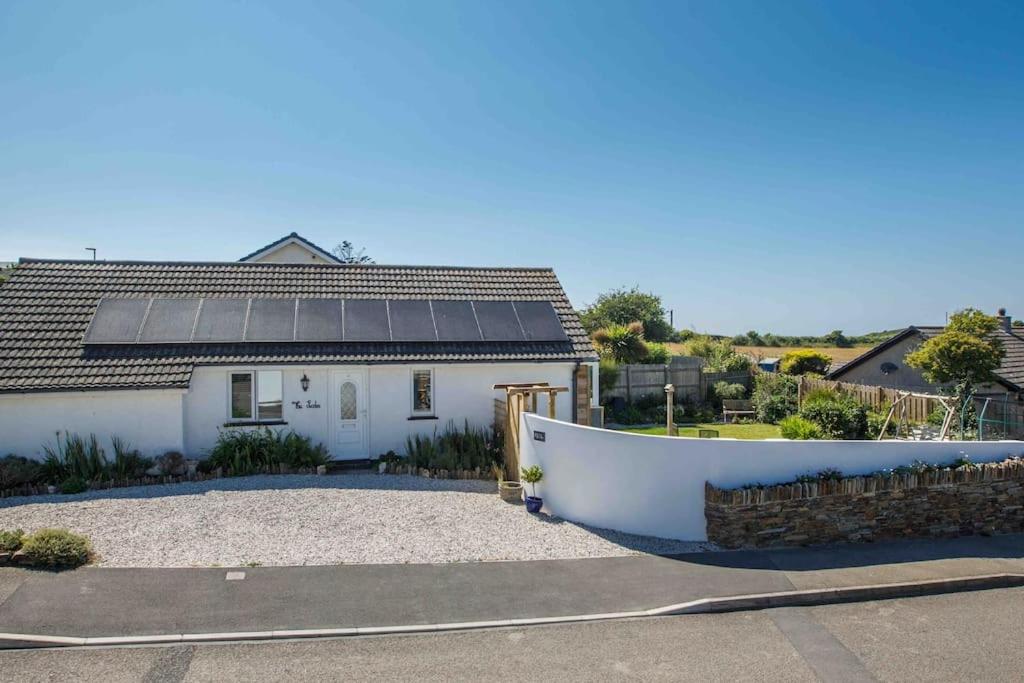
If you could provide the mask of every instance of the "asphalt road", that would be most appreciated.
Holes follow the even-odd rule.
[[[75,680],[133,681],[440,680],[501,680],[526,677],[557,680],[594,680],[603,679],[849,681],[967,680],[1020,681],[1024,666],[1024,651],[1019,646],[1024,588],[806,608],[788,608],[750,612],[440,634],[302,641],[155,647],[10,651],[0,654],[4,680],[32,681]]]

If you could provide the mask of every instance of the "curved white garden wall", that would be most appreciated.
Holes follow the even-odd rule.
[[[545,480],[536,489],[544,498],[545,508],[557,516],[580,523],[632,533],[687,540],[706,540],[704,509],[704,481],[725,489],[756,483],[778,483],[831,467],[848,474],[866,474],[881,469],[910,464],[915,460],[950,462],[963,452],[978,463],[1024,454],[1024,442],[788,441],[784,440],[756,441],[647,436],[580,426],[551,420],[532,414],[523,414],[520,462],[525,466],[541,464]],[[543,432],[544,441],[536,440],[534,432]]]

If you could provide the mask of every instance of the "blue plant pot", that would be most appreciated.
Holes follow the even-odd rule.
[[[543,501],[541,497],[529,496],[525,496],[525,502],[526,508],[529,513],[539,513],[543,505]]]

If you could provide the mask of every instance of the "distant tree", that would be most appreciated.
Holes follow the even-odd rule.
[[[825,343],[838,347],[847,347],[851,345],[849,339],[843,334],[842,330],[834,330],[823,336],[823,339]]]
[[[754,330],[751,330],[746,333],[747,345],[756,346],[760,346],[764,344],[764,340],[758,332]]]
[[[749,370],[752,364],[751,359],[736,352],[729,339],[715,339],[707,335],[695,337],[688,342],[686,348],[686,354],[704,359],[706,369],[710,372],[721,372]]]
[[[594,303],[579,312],[581,321],[586,331],[590,334],[613,325],[626,326],[633,322],[641,322],[645,338],[652,341],[671,341],[678,336],[666,319],[666,312],[659,296],[642,292],[636,287],[631,289],[617,289],[601,294]]]
[[[973,391],[975,385],[991,382],[995,379],[994,371],[1000,366],[1005,355],[1001,340],[993,334],[999,327],[998,319],[975,309],[968,308],[953,314],[943,332],[927,340],[916,349],[905,356],[905,361],[909,366],[920,369],[927,380],[939,384],[953,384],[953,392],[959,406],[963,406]]]
[[[374,263],[374,260],[365,253],[365,248],[356,249],[352,243],[346,240],[334,247],[331,252],[337,259],[343,263],[352,264],[361,264]]]
[[[781,359],[780,370],[784,373],[790,375],[816,374],[821,375],[825,374],[831,362],[831,357],[819,351],[812,349],[798,349],[784,354]]]
[[[618,363],[640,363],[648,354],[648,347],[645,341],[643,325],[636,320],[626,325],[612,324],[593,332],[592,338],[602,357],[610,359]]]

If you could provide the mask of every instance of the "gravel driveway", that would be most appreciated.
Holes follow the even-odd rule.
[[[243,477],[171,485],[125,488],[79,494],[0,499],[0,528],[32,530],[43,527],[63,527],[89,536],[103,566],[138,567],[236,566],[251,563],[273,566],[354,563],[407,563],[580,558],[635,554],[689,552],[711,548],[710,544],[675,541],[590,528],[547,516],[527,514],[522,506],[505,503],[497,496],[494,482],[428,479],[411,476],[350,474],[323,476],[296,475]]]

